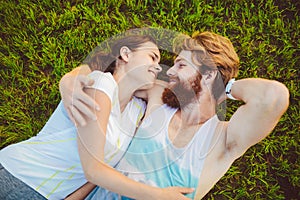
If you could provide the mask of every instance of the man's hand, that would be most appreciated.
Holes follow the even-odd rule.
[[[96,101],[90,97],[84,92],[83,88],[87,86],[91,86],[94,81],[90,79],[85,75],[80,74],[80,69],[76,69],[62,77],[59,87],[62,98],[63,103],[71,120],[77,125],[85,126],[86,122],[83,116],[85,114],[88,118],[96,120],[96,117],[90,109],[95,109],[99,110]]]
[[[194,190],[193,188],[175,187],[169,187],[165,188],[159,188],[161,191],[158,196],[153,199],[166,200],[190,200],[190,198],[188,198],[183,194],[188,194],[194,192]],[[148,199],[148,197],[144,197],[144,200],[147,199]],[[152,196],[150,199],[152,198],[153,200]]]

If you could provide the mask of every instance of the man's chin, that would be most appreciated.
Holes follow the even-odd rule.
[[[172,89],[171,88],[173,87],[175,87],[173,86],[177,84],[178,83],[174,81],[170,81],[169,83],[168,81],[168,88]]]
[[[164,90],[162,98],[163,102],[167,105],[173,108],[183,108],[190,103],[191,103],[192,99],[195,99],[200,91],[200,89],[195,90],[194,88],[190,89],[187,89],[184,85],[180,83],[175,83],[177,84],[173,84],[170,88],[170,84],[169,83],[169,87]]]

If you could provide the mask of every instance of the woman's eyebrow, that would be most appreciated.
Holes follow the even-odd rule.
[[[160,56],[156,53],[153,51],[153,53],[156,59],[159,60],[160,58]]]

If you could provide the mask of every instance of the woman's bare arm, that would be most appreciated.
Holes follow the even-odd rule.
[[[89,193],[93,191],[93,189],[97,186],[89,182],[87,182],[75,191],[66,197],[65,200],[82,200],[86,198],[89,194]]]

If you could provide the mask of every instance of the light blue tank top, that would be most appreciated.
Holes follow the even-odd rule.
[[[168,136],[168,129],[170,121],[178,109],[173,109],[165,105],[163,105],[149,115],[140,126],[126,153],[116,168],[132,179],[146,184],[163,188],[173,186],[177,186],[197,188],[204,163],[206,155],[210,152],[210,143],[216,127],[219,121],[217,114],[204,123],[197,132],[189,143],[184,148],[178,148],[173,145]],[[88,196],[88,200],[102,199],[111,200],[123,199],[124,200],[131,199],[126,197],[121,197],[117,194],[108,191],[102,188],[97,188]],[[185,196],[193,199],[195,195],[195,192]]]

